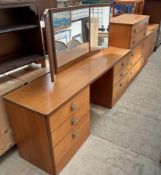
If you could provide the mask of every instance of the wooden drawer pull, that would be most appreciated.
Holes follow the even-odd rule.
[[[120,87],[122,87],[122,83],[120,83]]]
[[[75,139],[79,137],[79,133],[77,132],[73,132],[72,134],[72,138]]]
[[[124,66],[124,62],[123,63],[122,61],[121,66]]]
[[[71,106],[71,110],[74,112],[78,111],[78,106],[77,105],[73,103]]]
[[[136,29],[134,29],[133,33],[136,34]]]
[[[78,119],[73,117],[71,121],[72,126],[73,125],[77,125],[78,123]]]

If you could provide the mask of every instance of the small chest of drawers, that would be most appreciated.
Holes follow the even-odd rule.
[[[146,35],[147,25],[148,27],[149,16],[141,15],[128,14],[124,14],[117,17],[112,18],[110,22],[110,38],[109,36],[110,42],[109,40],[110,46],[125,48],[130,49],[128,48],[132,48],[138,44]]]
[[[6,101],[6,106],[8,111],[9,117],[19,151],[22,157],[40,168],[50,174],[53,175],[59,174],[59,173],[89,136],[90,130],[90,112],[89,114],[90,109],[89,86],[79,92],[73,97],[66,102],[61,106],[50,114],[46,115],[39,113],[33,111],[18,105]]]

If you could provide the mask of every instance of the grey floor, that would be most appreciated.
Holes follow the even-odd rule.
[[[161,46],[151,57],[148,63],[128,89],[113,109],[109,110],[95,105],[91,105],[91,135],[81,148],[61,173],[61,175],[161,175],[161,166],[158,164],[161,156]],[[19,157],[17,150],[13,150],[0,161],[0,175],[45,175],[47,174]]]

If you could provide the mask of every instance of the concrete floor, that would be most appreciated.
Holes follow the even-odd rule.
[[[91,134],[87,141],[83,145],[77,153],[63,170],[60,175],[161,175],[161,166],[158,164],[161,156],[161,55],[161,46],[151,57],[148,63],[128,89],[113,109],[109,110],[105,108],[94,105],[91,105]],[[11,150],[0,162],[0,175],[47,175],[47,174],[24,160],[19,157],[17,150]]]

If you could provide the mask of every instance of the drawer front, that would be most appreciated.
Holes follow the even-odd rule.
[[[84,142],[87,138],[89,135],[89,131],[90,119],[89,114],[77,125],[79,126],[75,127],[71,132],[70,131],[67,135],[53,150],[53,153],[55,161],[56,172],[59,173],[62,169],[68,162],[71,158]]]
[[[128,64],[127,66],[123,68],[120,72],[115,75],[113,81],[113,86],[114,86],[125,76],[128,72]]]
[[[141,42],[141,43],[134,48],[133,48],[131,52],[131,56],[129,64],[129,69],[131,69],[140,59],[144,57],[144,49],[145,45],[144,42]]]
[[[65,121],[70,118],[75,116],[79,118],[83,116],[89,112],[90,99],[89,96],[89,87],[88,87],[84,89],[76,95],[70,100],[61,107],[56,111],[49,117],[49,123],[51,132],[52,132]]]
[[[146,31],[145,32],[147,31],[148,23],[148,19],[146,19],[142,21],[132,27],[132,36],[135,36],[139,34],[141,30],[142,31]]]
[[[131,48],[135,47],[138,43],[146,37],[146,31],[140,31],[140,33],[135,36],[132,36],[131,41],[130,48]]]
[[[55,130],[51,133],[52,142],[52,146],[55,147],[69,132],[76,127],[77,127],[77,126],[81,120],[85,120],[84,119],[87,115],[87,114],[84,116],[79,116],[81,115],[71,117],[68,119]],[[89,114],[89,111],[88,112]]]
[[[129,63],[130,58],[130,54],[129,54],[126,56],[115,65],[113,69],[113,74],[114,76],[126,67],[127,67],[127,66]]]
[[[112,104],[115,104],[117,101],[121,96],[128,85],[128,75],[125,76],[115,85],[113,89],[112,100]]]
[[[131,82],[140,70],[142,67],[144,63],[144,59],[140,59],[135,65],[135,66],[132,67],[129,71],[128,78],[128,82]]]

